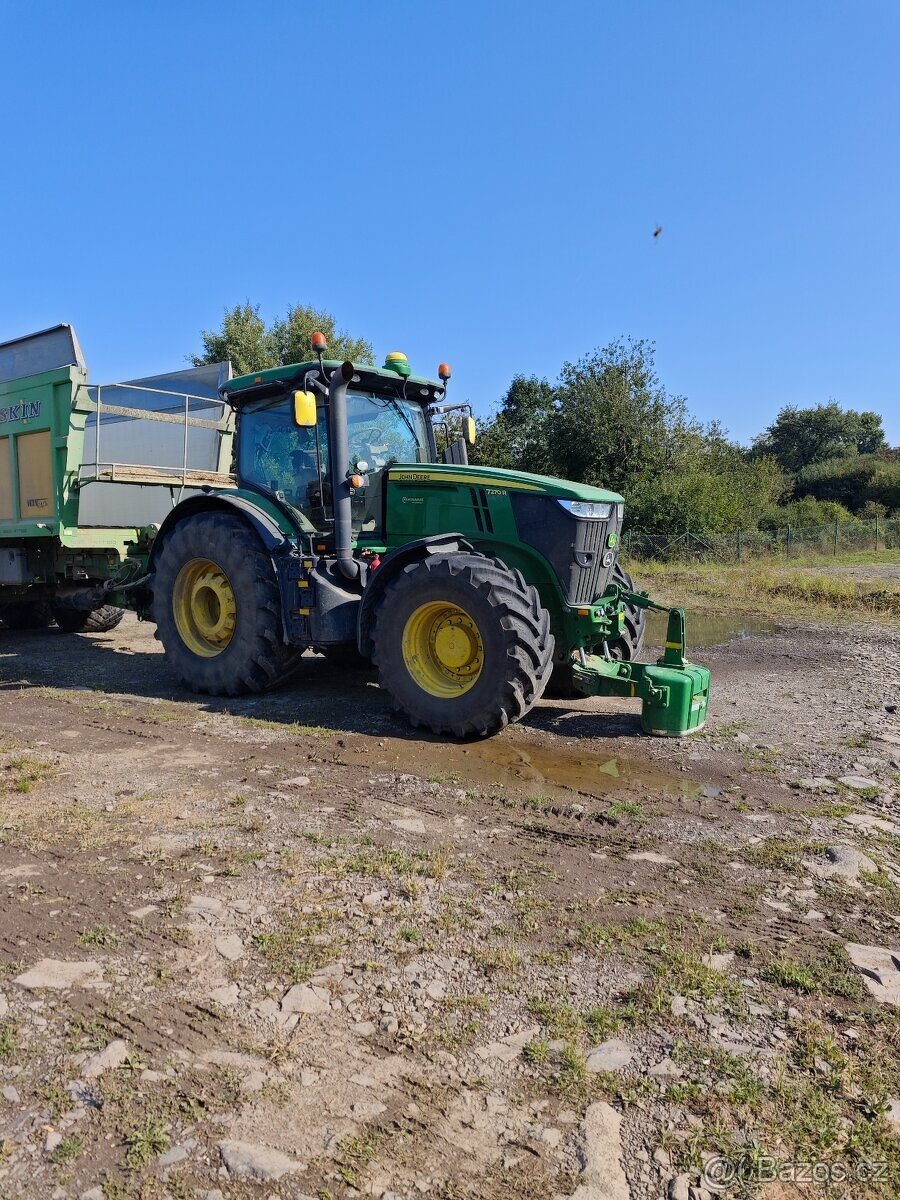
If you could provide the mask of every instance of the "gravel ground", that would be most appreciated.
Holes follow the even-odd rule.
[[[158,1200],[377,1196],[706,1200],[715,1195],[893,1197],[898,1195],[900,939],[900,813],[900,638],[890,628],[786,624],[698,652],[715,674],[709,727],[678,743],[642,738],[633,701],[540,702],[526,722],[489,741],[461,745],[421,737],[398,722],[372,678],[309,658],[289,689],[234,702],[199,698],[175,689],[151,627],[128,617],[115,632],[95,637],[1,631],[0,908],[0,1197]],[[825,1163],[818,1182],[807,1182],[803,1163]]]

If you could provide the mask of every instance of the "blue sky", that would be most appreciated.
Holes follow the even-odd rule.
[[[556,3],[422,0],[236,3],[193,0],[138,5],[2,0],[0,14],[3,53],[0,179],[0,340],[66,319],[76,326],[95,379],[105,381],[179,367],[226,306],[249,298],[272,317],[296,301],[325,307],[382,352],[402,348],[423,373],[449,359],[456,394],[488,412],[516,372],[555,376],[560,364],[622,334],[655,339],[660,377],[703,419],[717,418],[747,441],[786,403],[838,402],[882,412],[891,440],[900,442],[900,70],[900,6],[892,0],[600,0]]]

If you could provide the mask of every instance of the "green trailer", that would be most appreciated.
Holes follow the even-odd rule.
[[[210,694],[235,695],[272,686],[297,672],[305,651],[323,652],[338,670],[367,663],[410,722],[453,737],[486,736],[523,717],[546,690],[563,696],[618,695],[641,698],[643,729],[655,735],[681,735],[703,727],[707,711],[710,673],[685,657],[684,613],[671,609],[665,653],[657,663],[640,662],[647,608],[661,608],[636,588],[618,560],[624,498],[605,489],[467,462],[475,431],[469,406],[448,400],[450,369],[442,363],[436,379],[414,375],[403,353],[389,354],[381,367],[326,359],[325,338],[316,333],[308,360],[231,380],[227,364],[98,388],[89,384],[76,337],[68,325],[0,347],[0,460],[0,601],[8,625],[49,620],[73,629],[118,605],[155,622],[169,665],[186,687]],[[463,430],[439,452],[434,429],[453,422]]]

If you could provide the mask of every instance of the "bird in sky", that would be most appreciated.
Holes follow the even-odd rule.
[[[663,231],[663,227],[659,224],[655,229],[653,233],[654,239],[658,239]]]

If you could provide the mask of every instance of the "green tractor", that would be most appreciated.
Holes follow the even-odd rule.
[[[468,465],[465,437],[449,444],[439,462],[434,426],[469,407],[446,403],[450,369],[442,363],[437,381],[412,375],[404,354],[390,354],[381,368],[325,359],[325,338],[316,334],[311,360],[229,380],[220,391],[236,413],[236,489],[205,489],[172,508],[151,544],[146,583],[136,605],[156,622],[167,659],[184,684],[198,692],[225,696],[262,690],[291,675],[305,650],[319,651],[338,664],[373,663],[382,686],[414,725],[459,738],[492,734],[525,715],[549,686],[569,695],[610,694],[641,697],[644,731],[675,736],[701,728],[706,718],[710,674],[684,658],[684,619],[681,610],[671,610],[665,655],[655,664],[638,663],[647,609],[660,607],[638,592],[616,559],[624,511],[622,497],[609,491],[537,475]],[[470,414],[462,416],[469,443],[475,438]]]

